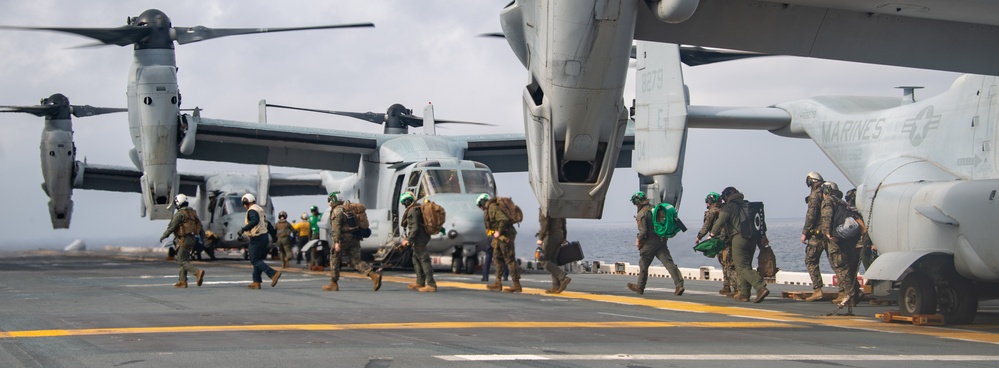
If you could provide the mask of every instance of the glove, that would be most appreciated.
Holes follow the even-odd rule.
[[[244,233],[244,231],[243,230],[239,230],[237,233],[238,236],[242,236]]]
[[[165,237],[161,237],[159,240],[160,244],[161,243],[167,238]]]

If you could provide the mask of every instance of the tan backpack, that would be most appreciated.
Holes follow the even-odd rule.
[[[514,203],[510,197],[497,197],[496,202],[499,206],[501,211],[508,217],[512,224],[519,224],[523,219],[523,215],[522,211],[519,206]]]
[[[346,224],[349,231],[352,231],[360,229],[368,229],[370,225],[366,212],[366,208],[363,204],[348,202],[344,202],[344,213],[347,218]]]
[[[424,229],[431,236],[442,231],[446,218],[446,213],[443,207],[434,202],[427,200],[420,207]]]

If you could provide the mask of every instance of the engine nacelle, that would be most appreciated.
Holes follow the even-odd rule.
[[[995,224],[995,219],[999,218],[999,201],[996,197],[999,190],[999,180],[976,180],[972,181],[922,182],[882,185],[872,199],[868,222],[873,242],[882,253],[897,252],[953,254],[956,270],[963,276],[971,280],[995,282],[999,280],[999,248],[995,246],[995,239],[999,238],[999,228]]]
[[[699,4],[699,0],[646,0],[646,3],[654,15],[661,21],[667,23],[680,23],[690,18],[693,14]]]

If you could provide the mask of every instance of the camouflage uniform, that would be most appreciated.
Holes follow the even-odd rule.
[[[856,280],[856,272],[850,270],[855,270],[859,259],[855,241],[841,240],[834,237],[830,239],[827,237],[829,261],[838,279],[838,288],[840,292],[850,296],[856,296],[858,291],[858,284]],[[821,220],[819,229],[823,237],[831,236],[835,227],[833,220],[836,211],[847,206],[843,200],[833,196],[827,196],[823,201],[821,209]]]
[[[170,235],[174,235],[174,242],[177,253],[175,259],[180,267],[179,274],[179,281],[186,283],[188,272],[197,274],[200,270],[192,265],[191,260],[191,254],[196,244],[195,236],[199,236],[203,239],[207,238],[195,211],[187,206],[178,208],[160,239],[161,241]]]
[[[341,265],[345,259],[357,272],[370,277],[374,273],[372,267],[366,262],[361,259],[360,246],[360,240],[353,236],[346,223],[347,218],[344,212],[346,209],[341,202],[333,207],[330,220],[331,224],[331,242],[334,246],[330,247],[333,252],[331,269],[332,268],[331,282],[337,283],[340,277]],[[339,244],[339,251],[336,250],[335,244]]]
[[[738,289],[737,276],[731,254],[731,244],[726,241],[726,247],[716,255],[723,272],[723,290],[727,288],[733,292]],[[719,215],[721,202],[717,202],[709,205],[708,210],[704,212],[704,218],[702,226],[697,235],[697,240],[704,239],[709,233]]]
[[[807,206],[805,222],[802,232],[806,239],[805,262],[808,273],[811,279],[814,290],[820,290],[824,286],[819,265],[821,257],[823,251],[826,251],[832,264],[832,256],[827,249],[827,239],[819,232],[820,220],[820,213],[823,202],[823,195],[819,187],[817,186],[811,190],[810,194],[806,199]]]
[[[291,223],[284,219],[280,219],[274,226],[277,232],[277,241],[279,250],[282,254],[282,263],[283,267],[287,267],[288,263],[293,253],[292,246],[292,239],[291,237],[293,228]]]
[[[491,230],[500,236],[491,238],[491,245],[494,250],[493,263],[493,268],[495,269],[497,282],[502,279],[502,274],[506,266],[514,283],[519,285],[520,277],[519,268],[516,263],[515,245],[516,231],[510,219],[501,209],[499,204],[494,199],[488,201],[485,206],[485,226],[487,230]]]
[[[567,279],[566,273],[557,263],[557,257],[562,244],[566,238],[567,234],[565,218],[556,218],[552,219],[541,213],[539,208],[539,215],[540,229],[538,235],[538,240],[542,242],[541,246],[544,260],[544,267],[551,275],[553,285],[551,291],[555,291],[559,289],[562,282]]]
[[[412,261],[416,274],[416,283],[420,286],[431,286],[436,288],[437,284],[434,278],[434,274],[427,245],[431,237],[426,231],[422,222],[422,207],[414,203],[407,207],[403,218],[402,225],[406,230],[406,236],[405,238],[413,249]]]
[[[731,244],[732,258],[738,277],[736,281],[739,288],[738,293],[743,297],[748,298],[751,292],[750,287],[757,290],[757,301],[762,301],[761,295],[766,296],[769,292],[763,279],[752,267],[753,258],[757,247],[756,243],[746,239],[740,233],[739,219],[742,212],[742,204],[745,196],[741,193],[737,192],[727,197],[725,206],[720,210],[719,215],[712,228],[711,233],[716,236],[724,236],[726,241]]]
[[[684,280],[678,268],[674,262],[667,246],[667,239],[661,237],[655,232],[652,217],[652,207],[647,201],[639,206],[637,210],[636,219],[638,231],[637,236],[638,245],[640,256],[639,263],[640,271],[638,276],[637,285],[640,293],[644,292],[648,277],[648,270],[654,258],[658,258],[669,273],[677,290],[676,294],[681,294],[684,284]]]

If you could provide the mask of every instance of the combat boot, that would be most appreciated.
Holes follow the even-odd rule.
[[[261,287],[259,282],[254,282],[247,286],[248,289],[260,289]]]
[[[683,286],[679,286],[675,288],[675,290],[674,294],[677,296],[682,296],[685,291],[685,289]]]
[[[753,301],[753,303],[759,303],[763,301],[769,294],[770,292],[766,287],[765,285],[760,287],[760,288],[756,290],[757,294],[756,297]]]
[[[805,301],[809,302],[822,299],[823,297],[823,293],[822,289],[815,289],[812,295],[806,298]]]
[[[641,288],[636,284],[632,283],[627,283],[627,288],[636,293],[640,295],[644,295],[644,290]]]
[[[512,285],[511,287],[502,290],[502,292],[512,293],[517,292],[521,292],[522,288],[519,280],[515,280]]]
[[[571,278],[570,278],[566,276],[560,282],[558,287],[559,288],[554,291],[555,294],[563,293],[561,292],[565,291],[568,285],[571,281]]]
[[[407,284],[407,288],[411,290],[417,290],[425,286],[417,283],[413,283],[408,285]]]
[[[832,301],[833,304],[840,304],[847,298],[847,294],[844,292],[839,292],[837,297],[834,299]]]
[[[731,296],[737,301],[748,301],[748,297],[744,297],[741,292],[742,291],[737,291]],[[746,300],[741,300],[744,299]]]
[[[196,280],[196,284],[198,287],[202,286],[205,272],[204,270],[198,270],[195,274]]]
[[[327,285],[326,285],[321,288],[325,291],[337,291],[339,290],[338,286],[338,282],[332,281]]]
[[[271,279],[271,287],[275,287],[278,282],[279,278],[281,277],[282,273],[281,271],[277,271]]]
[[[371,272],[369,273],[369,277],[373,282],[373,291],[378,291],[380,288],[382,284],[382,274],[377,272]]]
[[[500,291],[502,288],[502,284],[499,277],[491,284],[487,284],[487,289],[490,291]]]
[[[173,285],[176,288],[187,288],[187,282],[185,281],[179,281]]]
[[[286,259],[282,259],[282,269],[287,269],[288,267],[288,260]]]
[[[418,289],[419,292],[425,292],[432,293],[437,291],[437,287],[432,285],[428,285]]]
[[[727,284],[723,286],[723,288],[718,291],[720,295],[725,295],[727,296],[732,294],[731,289]]]

